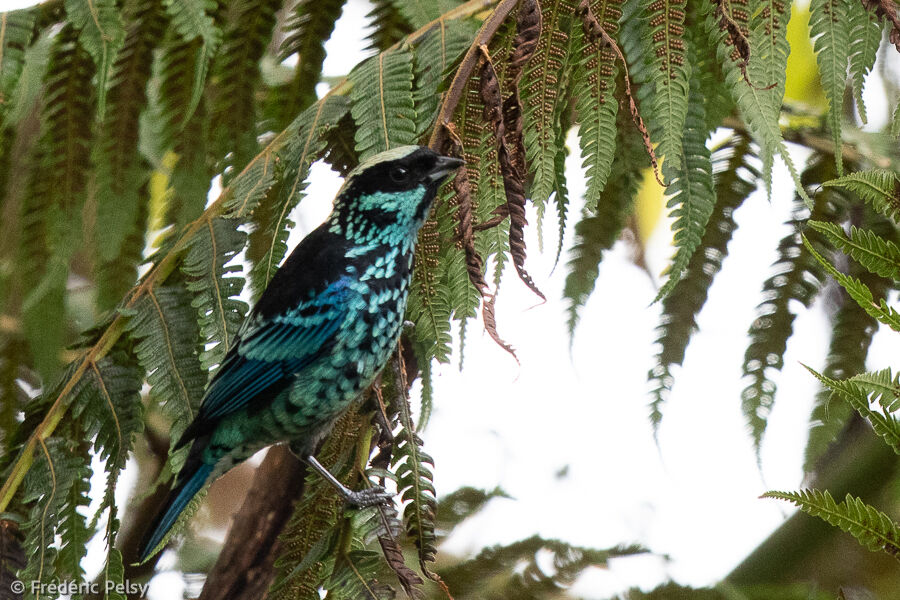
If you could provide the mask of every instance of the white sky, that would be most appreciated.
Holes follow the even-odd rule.
[[[777,172],[772,202],[757,192],[735,214],[739,226],[705,309],[664,414],[656,448],[648,418],[649,387],[645,377],[652,364],[660,304],[650,305],[657,291],[647,275],[631,264],[626,247],[619,243],[601,264],[598,288],[586,306],[570,354],[562,295],[566,255],[552,274],[556,224],[551,214],[545,224],[547,254],[538,254],[534,227],[528,228],[528,269],[549,300],[541,305],[508,268],[496,311],[500,333],[518,349],[520,367],[474,323],[469,326],[464,372],[458,372],[458,355],[435,372],[435,409],[424,437],[426,450],[435,458],[435,487],[441,496],[467,484],[488,489],[499,485],[515,499],[498,499],[456,531],[443,548],[452,553],[474,553],[486,545],[511,542],[536,533],[595,548],[640,542],[656,555],[614,560],[608,570],[592,570],[575,583],[574,596],[602,599],[635,585],[648,590],[669,578],[694,586],[713,584],[730,571],[791,512],[782,502],[757,499],[767,489],[798,489],[809,413],[816,384],[797,361],[821,367],[828,344],[827,322],[820,310],[803,311],[796,321],[763,447],[760,473],[740,408],[741,365],[749,328],[790,210],[792,185],[785,172]],[[324,76],[342,76],[361,59],[365,45],[367,1],[350,0],[327,48]],[[289,247],[325,218],[340,181],[325,165],[315,166],[308,196],[293,216],[299,222]],[[568,248],[585,186],[573,133],[567,171],[571,200]],[[647,258],[653,273],[661,273],[671,253],[669,232],[663,226],[651,242]],[[886,366],[899,345],[879,332],[869,362],[871,369]],[[182,584],[171,573],[155,578],[150,598],[167,598]],[[871,126],[878,128],[885,118],[870,101]],[[26,0],[0,1],[0,11],[35,3]],[[565,478],[555,476],[564,466],[569,468]]]

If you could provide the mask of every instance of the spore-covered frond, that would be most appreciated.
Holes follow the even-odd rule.
[[[575,0],[546,0],[539,3],[541,16],[540,36],[533,56],[524,68],[521,84],[522,112],[524,123],[524,142],[528,167],[533,177],[528,196],[540,209],[554,192],[556,181],[555,159],[557,152],[557,132],[560,125],[560,116],[567,101],[561,88],[567,77],[567,72],[576,63],[568,57],[572,46],[571,32],[574,27],[580,27],[580,23],[575,14]]]
[[[867,123],[867,114],[863,96],[865,78],[874,65],[878,48],[881,42],[883,26],[880,20],[872,13],[865,8],[862,2],[848,2],[847,15],[849,31],[849,78],[857,109],[861,120],[863,124]]]
[[[790,12],[790,4],[780,0],[748,0],[746,10],[749,20],[748,28],[749,60],[743,69],[744,59],[734,53],[734,44],[728,44],[726,32],[719,32],[718,54],[726,75],[726,87],[731,90],[742,116],[754,138],[760,144],[762,163],[761,173],[767,188],[771,189],[771,173],[775,155],[779,154],[787,165],[800,195],[808,202],[808,197],[783,140],[779,124],[780,111],[785,88],[787,57],[790,49],[785,35]],[[719,28],[714,16],[709,14],[709,27],[714,31]]]
[[[646,21],[645,42],[650,65],[653,105],[651,122],[653,137],[660,144],[656,154],[664,156],[664,173],[667,179],[675,178],[675,172],[682,164],[682,135],[686,128],[686,119],[689,103],[691,66],[689,60],[688,41],[685,35],[686,0],[655,0],[646,5],[644,17]]]
[[[814,42],[821,83],[829,105],[827,120],[835,146],[835,156],[838,176],[843,172],[841,135],[843,111],[843,100],[847,77],[848,61],[847,51],[849,46],[851,25],[849,17],[849,4],[855,4],[844,0],[812,0],[810,4],[810,32]],[[855,3],[861,8],[861,3]]]
[[[244,286],[244,278],[239,275],[242,268],[240,264],[231,264],[232,259],[243,249],[247,235],[237,228],[239,222],[229,219],[217,218],[206,220],[205,225],[194,236],[185,256],[182,268],[186,276],[187,287],[194,295],[192,304],[198,310],[201,338],[204,348],[200,356],[202,367],[207,369],[216,364],[220,364],[243,322],[248,307],[245,302],[237,298]]]
[[[104,115],[107,85],[116,56],[124,40],[125,30],[120,13],[115,0],[67,0],[65,3],[68,22],[80,31],[79,42],[92,57],[96,66],[97,109],[100,115]]]
[[[811,212],[798,194],[795,198],[794,215],[788,223],[792,231],[779,242],[777,259],[773,267],[775,272],[763,285],[763,301],[757,308],[757,317],[749,328],[750,343],[745,353],[743,367],[748,384],[742,393],[742,408],[758,451],[775,396],[776,387],[770,371],[781,371],[787,342],[793,331],[794,312],[791,305],[793,299],[808,308],[819,293],[825,278],[825,269],[808,250],[804,243],[800,229],[807,220],[839,221],[844,201],[842,197],[825,189],[816,194]],[[804,173],[804,183],[812,191],[833,174],[834,162],[819,156],[814,156]],[[824,251],[825,242],[817,233],[812,239],[816,246]]]
[[[305,109],[316,101],[315,86],[319,81],[325,56],[324,44],[331,36],[336,22],[342,11],[344,0],[302,0],[297,2],[285,26],[286,36],[279,49],[279,57],[282,61],[296,53],[297,63],[294,76],[290,85],[292,102],[296,104],[296,111]]]
[[[416,113],[413,95],[413,55],[406,48],[383,52],[366,60],[351,71],[349,78],[353,85],[350,95],[352,103],[351,112],[356,125],[356,148],[362,160],[386,149],[414,143],[416,139]]]
[[[585,34],[583,27],[576,26],[573,32],[576,64],[572,81],[572,94],[575,99],[579,125],[579,141],[587,178],[586,203],[592,205],[599,201],[599,196],[606,185],[616,150],[616,133],[618,100],[615,96],[618,67],[618,59],[613,49],[606,44]],[[606,34],[615,39],[619,26],[618,21],[621,16],[621,0],[601,0],[591,4],[591,12],[603,28]]]
[[[633,200],[640,186],[644,154],[643,144],[640,138],[626,123],[627,116],[619,113],[616,144],[617,149],[607,184],[596,199],[596,203],[588,201],[583,219],[575,225],[575,239],[567,266],[567,275],[563,294],[569,301],[567,323],[570,337],[574,335],[579,316],[579,312],[594,289],[599,272],[599,265],[606,251],[610,249],[618,238],[631,211]]]
[[[815,221],[809,221],[808,226],[812,229],[824,235],[831,244],[851,257],[870,272],[885,278],[900,280],[900,249],[895,242],[884,238],[868,229],[864,229],[851,225],[849,231],[844,230],[839,224]]]
[[[666,191],[668,196],[667,207],[672,209],[670,214],[675,220],[672,227],[676,252],[667,270],[668,278],[657,294],[656,301],[668,295],[681,278],[701,240],[715,205],[710,152],[706,145],[706,140],[709,133],[705,128],[704,96],[696,79],[691,84],[689,109],[685,118],[679,148],[678,159],[681,165],[674,165],[666,161],[663,168],[671,182]]]
[[[196,311],[191,304],[191,295],[182,285],[170,285],[148,290],[130,310],[133,313],[128,324],[129,333],[137,342],[135,349],[140,365],[147,373],[147,380],[150,385],[150,397],[171,420],[170,436],[173,441],[178,439],[194,417],[201,401],[207,377],[201,365],[197,350],[200,340],[200,334]],[[184,459],[182,451],[180,458],[172,460],[172,470],[177,470]]]
[[[5,126],[7,113],[12,105],[13,96],[25,63],[25,51],[32,42],[34,35],[34,26],[37,12],[34,8],[4,12],[0,12],[0,56],[0,128]]]
[[[441,363],[449,360],[451,338],[450,333],[450,322],[452,310],[449,292],[441,282],[440,263],[439,258],[441,251],[439,227],[437,221],[432,217],[423,225],[415,250],[414,259],[416,267],[413,276],[407,310],[407,318],[415,324],[414,335],[416,340],[421,346],[422,360],[428,361],[436,357]]]
[[[878,211],[896,222],[900,221],[900,180],[894,172],[884,169],[871,169],[852,173],[823,183],[824,187],[839,187],[854,193],[870,204]]]
[[[370,47],[379,51],[384,51],[414,31],[414,29],[406,19],[393,0],[372,0],[373,8],[367,16],[371,23],[372,32],[369,36]]]
[[[28,557],[27,567],[19,574],[22,580],[46,584],[64,576],[69,580],[81,581],[85,575],[79,564],[84,554],[90,535],[84,524],[84,517],[78,513],[78,509],[87,505],[90,475],[90,459],[76,441],[55,437],[41,442],[33,465],[26,475],[24,485],[23,503],[31,509],[24,528],[25,532],[24,548]]]
[[[253,264],[250,275],[254,292],[258,297],[274,274],[287,251],[287,239],[293,223],[288,217],[290,213],[304,197],[310,168],[313,162],[321,157],[326,148],[326,134],[337,126],[349,111],[350,106],[347,97],[329,96],[308,108],[297,118],[294,125],[298,132],[279,154],[281,169],[277,184],[272,187],[264,202],[260,203],[252,213],[252,222],[256,227],[249,237],[247,257]]]
[[[768,492],[762,497],[782,499],[791,502],[810,515],[818,517],[852,535],[861,544],[872,551],[883,551],[900,559],[900,527],[883,512],[865,503],[859,498],[848,494],[843,502],[837,503],[828,492],[811,489],[794,492],[784,492],[774,491]]]
[[[829,259],[825,258],[813,245],[813,243],[804,235],[803,240],[805,246],[810,253],[822,266],[828,274],[832,276],[867,313],[895,331],[900,331],[900,312],[888,305],[884,298],[879,301],[875,300],[872,290],[858,278],[840,272]]]
[[[688,344],[697,327],[696,319],[707,299],[709,290],[727,255],[727,247],[737,226],[733,214],[756,188],[757,172],[755,150],[748,137],[736,134],[730,140],[716,150],[712,156],[715,184],[716,203],[696,251],[692,256],[681,278],[662,301],[662,318],[657,330],[659,349],[654,367],[647,375],[653,386],[653,399],[651,403],[651,421],[657,425],[662,417],[660,409],[672,387],[671,366],[682,364]]]
[[[271,39],[276,22],[276,14],[282,4],[280,0],[255,0],[234,3],[228,14],[227,23],[211,76],[212,91],[209,106],[214,156],[219,160],[224,160],[235,172],[241,169],[258,153],[256,95],[261,81],[260,61]]]
[[[162,36],[165,23],[162,7],[158,2],[130,3],[125,18],[126,36],[110,72],[107,100],[108,109],[104,115],[94,156],[97,180],[96,200],[97,204],[96,229],[103,232],[103,243],[96,246],[100,261],[110,263],[117,257],[127,236],[131,233],[143,200],[138,193],[149,177],[149,168],[138,155],[139,131],[139,118],[147,103],[147,88],[152,69],[154,49]]]
[[[468,600],[483,597],[481,587],[485,581],[491,581],[498,598],[530,598],[551,597],[565,591],[589,567],[605,567],[610,559],[644,553],[643,549],[636,546],[618,547],[602,550],[575,546],[559,540],[542,538],[536,535],[507,545],[496,545],[483,549],[476,557],[442,570],[440,574],[452,591],[455,599]],[[541,568],[545,558],[551,562],[552,570]]]

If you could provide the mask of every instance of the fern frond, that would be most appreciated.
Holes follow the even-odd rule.
[[[352,103],[351,113],[357,126],[356,135],[356,148],[362,160],[389,148],[414,143],[416,139],[416,114],[413,95],[413,58],[411,52],[400,49],[383,52],[365,61],[350,72],[349,79],[353,85],[350,95]]]
[[[243,288],[244,278],[238,275],[242,269],[241,265],[229,264],[246,243],[246,234],[237,228],[239,222],[229,219],[218,218],[206,221],[206,227],[194,235],[181,267],[187,278],[187,287],[194,295],[192,302],[199,315],[200,332],[204,348],[200,356],[201,364],[205,370],[216,364],[220,364],[242,324],[248,307],[245,302],[236,298]]]
[[[441,251],[439,230],[437,221],[432,217],[424,225],[420,233],[414,256],[416,267],[414,271],[407,308],[407,318],[415,324],[414,335],[416,340],[422,347],[422,359],[427,362],[436,357],[441,363],[449,360],[451,338],[450,331],[450,322],[452,310],[449,292],[441,283],[439,258]]]
[[[90,470],[89,458],[79,452],[72,441],[54,437],[42,442],[34,464],[25,476],[23,502],[31,508],[28,520],[24,527],[25,538],[24,545],[28,560],[27,566],[20,574],[21,580],[39,582],[45,584],[62,577],[76,581],[82,581],[84,574],[79,564],[89,537],[88,533],[83,529],[84,519],[78,512],[79,507],[85,506],[88,502],[86,495],[89,488]],[[60,544],[56,539],[57,534],[61,536]]]
[[[402,354],[398,353],[398,360],[393,363],[393,372],[392,409],[398,413],[400,429],[394,436],[395,444],[391,464],[397,476],[398,495],[406,504],[403,514],[407,535],[415,542],[423,572],[428,573],[427,563],[434,561],[437,553],[435,531],[436,493],[433,486],[433,459],[421,449],[422,441],[417,434],[411,413],[405,367],[402,361]]]
[[[37,11],[33,9],[24,9],[6,12],[0,12],[0,128],[5,127],[7,114],[11,107],[16,89],[25,64],[25,51],[31,44],[34,37],[34,27]]]
[[[117,257],[126,238],[134,229],[133,225],[138,215],[140,203],[139,190],[149,177],[149,168],[137,156],[139,137],[139,118],[147,103],[147,86],[151,75],[154,49],[162,35],[165,23],[161,6],[154,1],[128,4],[130,10],[126,15],[126,33],[123,46],[118,53],[109,78],[110,88],[107,96],[108,110],[104,116],[94,157],[97,180],[96,200],[97,204],[96,229],[103,232],[103,243],[98,245],[97,251],[100,261],[109,263]]]
[[[604,567],[611,558],[638,554],[645,551],[636,546],[614,548],[603,550],[574,546],[558,540],[546,539],[536,535],[507,545],[497,545],[486,548],[473,558],[443,570],[441,575],[457,599],[466,600],[482,597],[483,582],[490,580],[498,598],[532,598],[559,594],[571,585],[584,570],[590,567]],[[549,554],[553,570],[549,572],[538,565],[538,556]]]
[[[524,68],[521,84],[521,93],[523,108],[525,150],[528,167],[533,176],[529,197],[541,209],[555,190],[555,158],[557,151],[557,132],[560,125],[560,116],[566,100],[560,89],[575,61],[568,58],[572,43],[570,31],[581,24],[575,20],[575,0],[546,0],[540,3],[542,22],[540,34],[534,55]]]
[[[900,280],[900,248],[892,241],[886,239],[867,229],[861,229],[851,224],[849,232],[845,231],[839,224],[815,221],[809,221],[808,226],[812,229],[824,235],[830,243],[850,256],[870,272],[885,278]]]
[[[91,55],[96,66],[97,111],[100,116],[104,115],[107,85],[117,54],[124,40],[125,30],[120,11],[117,7],[115,0],[66,0],[65,4],[68,22],[80,31],[79,42]]]
[[[808,250],[800,234],[801,225],[809,219],[835,221],[839,220],[842,198],[825,190],[815,195],[813,210],[808,209],[799,194],[795,198],[794,214],[789,224],[793,230],[779,242],[777,259],[774,266],[775,274],[766,280],[763,286],[763,301],[757,308],[757,317],[749,329],[750,343],[745,353],[743,364],[744,375],[751,380],[742,393],[742,408],[758,450],[775,397],[776,387],[769,374],[770,370],[781,370],[787,341],[791,335],[795,314],[790,307],[794,299],[807,308],[819,293],[825,278],[825,270]],[[814,156],[804,173],[804,184],[813,190],[822,181],[829,178],[834,166],[833,161]],[[813,238],[818,248],[824,248],[823,240],[817,235]]]
[[[229,12],[227,28],[223,34],[221,46],[211,74],[210,129],[213,135],[214,156],[230,165],[235,172],[243,168],[258,152],[256,94],[261,82],[260,61],[271,39],[276,22],[276,14],[282,3],[278,0],[236,2]]]
[[[807,367],[820,382],[842,398],[855,410],[872,425],[873,429],[896,453],[900,455],[900,423],[886,407],[898,404],[898,389],[889,369],[875,373],[864,373],[848,379],[839,380],[827,377],[812,370]],[[885,408],[881,411],[872,410],[870,403],[881,403]]]
[[[841,293],[841,305],[832,319],[831,339],[823,375],[832,379],[843,379],[863,372],[869,348],[878,325],[877,321],[845,294]],[[810,472],[816,468],[816,463],[843,429],[852,413],[851,405],[833,392],[828,386],[824,386],[817,395],[810,417],[810,428],[805,455],[805,471]],[[867,273],[856,263],[850,263],[848,274],[859,276],[876,294],[879,299],[884,296],[888,288],[888,281]]]
[[[837,503],[827,491],[810,489],[797,492],[784,492],[774,491],[768,492],[761,497],[782,499],[791,502],[810,515],[818,517],[852,535],[861,544],[872,551],[884,551],[900,560],[900,528],[884,513],[865,503],[861,499],[848,494],[843,502]]]
[[[749,60],[745,70],[741,68],[741,58],[733,56],[733,46],[725,43],[725,33],[719,34],[718,55],[726,75],[726,85],[731,91],[738,107],[751,133],[760,146],[762,162],[761,174],[767,189],[771,189],[771,174],[775,155],[779,154],[787,165],[799,194],[808,204],[810,200],[783,140],[778,121],[785,87],[787,58],[789,51],[786,34],[790,5],[782,0],[750,0],[747,5],[747,12],[750,18],[748,39],[750,48]]]
[[[847,16],[849,31],[849,78],[857,109],[863,124],[867,124],[867,113],[863,97],[865,78],[874,65],[878,48],[881,42],[883,25],[876,15],[866,9],[861,2],[849,2]]]
[[[617,57],[611,48],[586,36],[582,27],[576,27],[574,31],[577,62],[573,76],[573,95],[576,100],[576,111],[578,115],[580,148],[587,177],[586,201],[590,206],[599,201],[600,194],[606,185],[616,150],[616,130],[618,102],[615,96],[618,68]],[[622,13],[620,0],[600,0],[591,5],[592,12],[609,36],[615,38],[619,28],[618,21]]]
[[[620,113],[618,118],[617,137],[616,145],[618,149],[611,167],[608,183],[600,193],[595,203],[588,202],[582,220],[575,225],[575,239],[567,266],[568,272],[562,296],[569,300],[567,325],[571,340],[579,318],[579,312],[594,289],[599,272],[599,265],[606,251],[612,247],[624,226],[635,196],[641,183],[642,160],[644,155],[643,145],[639,136],[625,124],[626,115]]]
[[[654,137],[660,142],[657,154],[664,156],[664,169],[667,179],[674,177],[674,170],[682,166],[682,136],[687,127],[685,122],[689,105],[691,65],[689,61],[688,42],[685,35],[686,0],[655,0],[646,6],[644,17],[646,21],[645,42],[650,65],[653,104],[652,119]]]
[[[196,414],[207,379],[206,373],[202,368],[197,352],[200,336],[195,309],[191,305],[191,297],[187,289],[179,285],[158,287],[147,291],[129,311],[128,333],[136,340],[135,352],[140,364],[147,373],[151,399],[161,407],[172,423],[170,433],[173,443],[179,438]],[[171,458],[172,468],[177,471],[184,459],[184,451]]]
[[[384,51],[414,31],[414,29],[396,6],[393,0],[372,0],[373,7],[366,17],[371,21],[372,31],[369,37],[370,47],[379,51]]]
[[[824,268],[827,273],[831,275],[864,310],[870,315],[896,331],[900,331],[900,312],[889,306],[883,298],[876,303],[872,290],[857,278],[843,274],[827,259],[815,249],[807,237],[803,235],[803,242],[809,252]]]
[[[283,61],[290,56],[297,54],[297,63],[294,76],[290,84],[292,101],[297,111],[305,109],[317,100],[315,86],[319,81],[325,56],[324,44],[331,36],[344,4],[344,0],[300,0],[295,6],[291,15],[284,28],[286,35],[279,49],[279,58]]]
[[[656,425],[662,420],[661,407],[672,388],[671,365],[681,365],[690,339],[697,327],[696,318],[706,301],[709,290],[727,255],[727,247],[737,226],[734,219],[734,212],[756,188],[756,180],[759,175],[755,165],[756,155],[748,136],[736,135],[715,151],[712,156],[715,184],[716,203],[697,250],[692,256],[682,277],[662,301],[662,314],[660,324],[657,328],[659,349],[654,367],[647,375],[653,387],[653,399],[651,403],[651,421]]]
[[[138,280],[138,268],[144,258],[145,234],[147,227],[148,208],[145,202],[139,202],[138,213],[119,249],[119,253],[108,261],[101,261],[95,268],[97,283],[97,306],[100,311],[109,310],[117,305]],[[139,190],[138,196],[143,198],[143,193]]]
[[[293,222],[287,217],[305,195],[309,170],[313,162],[319,158],[326,149],[325,135],[339,124],[350,108],[348,98],[339,96],[329,96],[304,111],[295,121],[294,127],[297,131],[286,148],[279,153],[279,163],[284,165],[278,184],[273,187],[266,201],[253,210],[252,219],[255,229],[250,235],[247,257],[253,264],[250,275],[254,294],[261,294],[287,252],[287,239]]]
[[[900,220],[900,181],[894,172],[882,169],[874,169],[856,172],[822,183],[826,187],[839,187],[854,193],[870,204],[878,211],[896,222]]]
[[[670,293],[682,276],[700,242],[715,205],[715,196],[713,188],[711,154],[705,143],[708,133],[704,128],[705,124],[704,97],[696,80],[691,83],[690,104],[684,122],[684,128],[679,145],[678,158],[682,163],[677,168],[666,168],[669,162],[664,163],[664,171],[668,173],[670,184],[666,191],[669,196],[667,207],[672,209],[670,214],[675,220],[672,227],[676,252],[668,269],[668,279],[657,294],[656,301]]]
[[[810,32],[814,40],[814,46],[821,82],[828,104],[827,122],[834,142],[835,154],[838,176],[843,173],[841,132],[842,128],[843,102],[847,76],[848,63],[847,50],[849,46],[851,25],[849,18],[849,5],[853,3],[842,0],[812,0],[810,4]],[[855,3],[861,8],[861,3]]]

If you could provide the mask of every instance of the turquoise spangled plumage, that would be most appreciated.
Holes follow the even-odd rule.
[[[337,196],[330,218],[301,241],[276,274],[247,319],[213,379],[208,386],[199,413],[175,446],[193,445],[165,505],[147,532],[141,547],[141,562],[157,548],[190,501],[207,483],[267,445],[288,440],[293,451],[340,489],[349,502],[363,505],[383,501],[387,494],[376,488],[352,493],[335,480],[313,457],[316,447],[337,419],[385,365],[399,338],[409,291],[414,245],[441,182],[463,162],[458,159],[440,156],[425,147],[407,146],[380,153],[351,172]]]

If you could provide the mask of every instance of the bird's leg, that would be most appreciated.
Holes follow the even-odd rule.
[[[390,502],[394,496],[387,492],[383,487],[376,485],[372,487],[357,491],[351,490],[344,485],[336,478],[312,455],[308,455],[302,458],[308,465],[322,476],[325,480],[337,490],[347,503],[355,507],[367,507]]]

